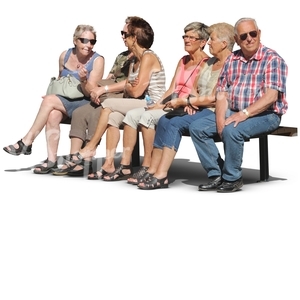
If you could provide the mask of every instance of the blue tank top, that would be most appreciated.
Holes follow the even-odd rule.
[[[74,49],[75,48],[71,48],[67,50],[67,51],[64,58],[64,62],[63,69],[60,76],[66,76],[69,74],[73,75],[73,76],[79,80],[78,70],[75,70],[73,71],[66,68],[65,65],[69,58],[71,53]],[[87,63],[85,66],[86,70],[88,71],[87,78],[88,78],[93,68],[93,63],[95,59],[101,55],[95,52],[91,58]]]

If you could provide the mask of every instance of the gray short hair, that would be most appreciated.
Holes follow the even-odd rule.
[[[199,22],[193,22],[184,27],[184,31],[185,33],[189,31],[193,31],[198,34],[199,38],[207,41],[209,38],[209,33],[207,32],[208,26],[203,23]]]
[[[253,22],[257,30],[258,30],[258,28],[256,20],[254,18],[250,18],[244,17],[245,18],[241,18],[235,23],[234,30],[235,34],[237,34],[237,29],[238,25],[242,23],[243,22],[249,21]]]

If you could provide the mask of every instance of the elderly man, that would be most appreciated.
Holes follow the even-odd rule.
[[[210,182],[198,185],[200,191],[216,190],[218,192],[234,192],[240,190],[243,185],[242,172],[241,166],[243,157],[244,141],[249,138],[275,130],[280,124],[282,115],[286,113],[288,106],[286,99],[286,82],[288,69],[284,60],[273,50],[262,45],[260,41],[261,32],[253,18],[242,18],[235,23],[235,39],[240,48],[229,56],[219,77],[216,90],[216,109],[215,114],[195,121],[189,127],[191,137],[202,165],[207,172]],[[225,161],[222,160],[213,139],[217,133],[221,137],[224,147]]]

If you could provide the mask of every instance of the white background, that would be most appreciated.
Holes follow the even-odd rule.
[[[299,255],[299,137],[269,137],[270,182],[258,182],[258,141],[246,143],[243,163],[245,184],[242,191],[232,194],[202,193],[197,191],[197,184],[207,180],[190,139],[184,137],[172,169],[170,189],[151,191],[142,191],[124,182],[107,183],[76,178],[35,175],[31,171],[9,172],[4,170],[30,166],[47,157],[43,131],[33,145],[33,155],[14,157],[1,150],[0,251],[0,300],[90,299],[116,300],[125,299],[214,299],[299,299],[300,264]],[[299,127],[299,70],[296,4],[254,0],[248,3],[233,0],[204,3],[192,0],[178,3],[130,1],[75,1],[44,2],[18,0],[2,4],[0,55],[1,59],[1,146],[14,143],[25,135],[34,119],[50,78],[58,74],[58,57],[62,51],[72,46],[73,32],[78,24],[91,24],[96,28],[98,35],[95,50],[106,58],[105,77],[110,69],[117,54],[125,49],[120,34],[126,17],[136,15],[145,18],[154,28],[155,39],[152,49],[160,56],[166,69],[168,85],[178,60],[184,54],[182,38],[183,28],[190,22],[199,21],[210,25],[217,22],[235,23],[240,17],[255,17],[262,32],[262,43],[276,50],[286,61],[289,67],[287,94],[289,109],[282,121],[282,125]],[[69,153],[68,126],[63,125],[59,154]],[[97,158],[105,157],[105,137],[97,151]],[[122,152],[122,142],[117,151]]]

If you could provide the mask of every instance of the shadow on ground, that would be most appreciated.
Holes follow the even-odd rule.
[[[181,182],[188,185],[197,186],[201,183],[204,183],[208,181],[206,173],[199,162],[192,162],[187,159],[176,158],[173,162],[171,167],[169,171],[168,177],[169,183],[177,182]],[[243,178],[244,184],[250,184],[259,182],[260,174],[259,170],[243,168]],[[99,170],[104,162],[105,157],[101,157],[93,159],[93,171]],[[8,172],[29,171],[35,167],[35,165],[27,167],[22,167],[18,169],[9,169],[3,170]],[[120,163],[121,153],[116,154],[115,164],[117,167]],[[275,177],[270,176],[268,181],[285,180],[285,178],[281,178]],[[63,157],[59,157],[58,162],[61,163],[63,162]],[[138,170],[138,167],[134,167],[134,171]],[[142,156],[139,161],[142,162],[143,158]]]
[[[173,183],[174,181],[181,182],[188,185],[197,186],[201,183],[207,182],[208,180],[206,173],[199,162],[192,162],[187,159],[175,158],[169,171],[168,177],[169,183]],[[256,183],[260,181],[260,172],[259,170],[243,168],[243,180],[244,184],[249,184]],[[93,163],[93,169],[96,170],[100,169],[105,158],[96,158]],[[280,178],[270,176],[268,181],[287,180],[284,178]],[[115,163],[117,167],[120,163],[120,159],[116,159]],[[139,162],[143,162],[143,157],[141,157]],[[138,167],[134,167],[134,171],[138,170]]]

